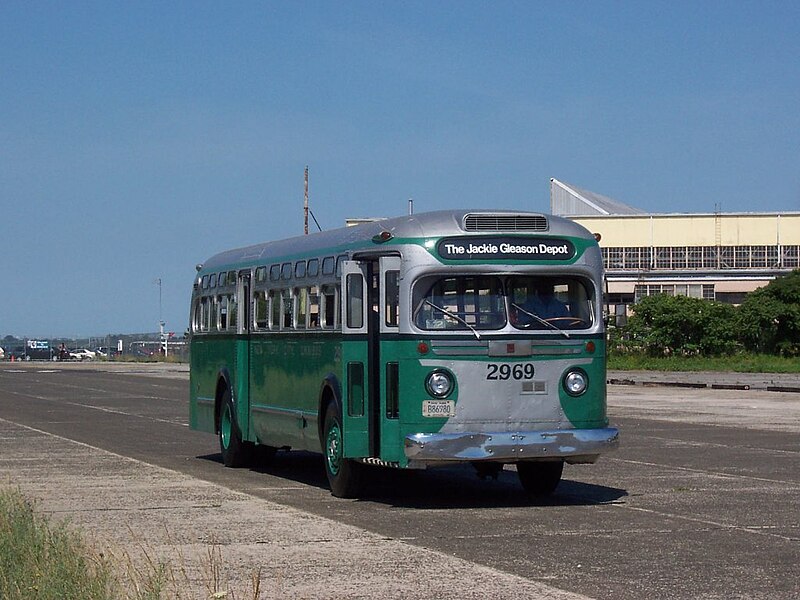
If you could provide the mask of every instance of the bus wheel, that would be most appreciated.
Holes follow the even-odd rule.
[[[228,467],[241,467],[246,465],[250,462],[252,455],[252,445],[248,444],[242,440],[241,433],[237,424],[230,389],[225,389],[220,406],[219,425],[219,440],[224,465]]]
[[[516,464],[518,475],[521,483],[526,492],[533,496],[548,496],[554,492],[560,481],[563,470],[564,461],[555,461],[551,462],[521,462]]]
[[[336,497],[347,498],[357,497],[360,487],[361,465],[355,461],[343,457],[343,435],[341,423],[341,416],[337,407],[331,403],[326,411],[324,421],[323,442],[322,446],[324,455],[325,468],[332,495]]]

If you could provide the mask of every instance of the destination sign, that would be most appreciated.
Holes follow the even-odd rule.
[[[561,239],[526,237],[492,236],[493,237],[451,238],[445,238],[439,241],[437,245],[438,254],[444,259],[453,260],[495,260],[499,259],[520,260],[568,260],[574,257],[576,253],[575,247],[569,240]]]

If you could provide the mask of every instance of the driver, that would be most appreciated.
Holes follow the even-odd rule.
[[[532,287],[528,288],[527,299],[520,305],[524,310],[535,315],[544,320],[554,318],[570,316],[566,305],[554,295],[553,285],[543,281],[537,281]],[[529,317],[523,313],[519,313],[516,320],[521,324],[525,324],[531,321]]]

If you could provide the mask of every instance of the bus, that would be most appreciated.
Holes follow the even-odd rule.
[[[333,496],[356,497],[375,466],[418,469],[470,462],[482,477],[515,468],[524,491],[535,496],[552,494],[561,480],[564,464],[591,463],[618,445],[618,429],[609,426],[606,410],[606,349],[603,304],[603,263],[596,238],[580,225],[560,217],[528,212],[481,210],[456,210],[415,214],[221,252],[197,267],[190,312],[190,428],[217,434],[224,466],[237,467],[272,458],[279,449],[320,452]]]

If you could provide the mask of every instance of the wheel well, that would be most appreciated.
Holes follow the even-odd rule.
[[[219,433],[220,427],[220,409],[223,395],[228,388],[228,384],[224,377],[219,377],[216,388],[215,397],[214,413],[215,433]]]
[[[322,440],[324,431],[324,421],[329,405],[335,404],[335,395],[329,386],[325,386],[322,391],[320,399],[318,422],[318,431],[319,439]]]

